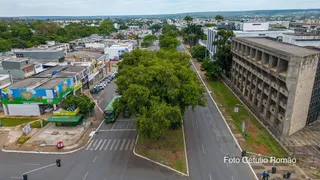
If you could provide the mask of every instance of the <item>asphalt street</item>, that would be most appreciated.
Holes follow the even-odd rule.
[[[31,173],[27,176],[29,180],[151,180],[173,180],[188,179],[177,174],[169,170],[134,155],[132,150],[136,139],[136,131],[134,125],[134,119],[126,119],[120,118],[114,123],[107,124],[103,123],[99,130],[90,143],[78,152],[66,155],[49,155],[8,153],[0,152],[0,180],[21,179],[22,174],[31,170],[55,163],[55,159],[61,159],[62,167],[54,166]],[[113,81],[105,90],[94,96],[95,99],[98,99],[100,108],[104,109],[115,95],[115,90],[116,86]]]
[[[249,180],[254,178],[247,164],[234,164],[224,163],[224,157],[240,157],[241,153],[234,141],[216,106],[215,106],[208,93],[204,93],[207,103],[206,107],[197,107],[193,110],[189,109],[185,112],[184,119],[184,123],[189,165],[189,172],[191,179],[212,180]],[[184,47],[181,44],[178,48],[179,51],[185,51]],[[196,71],[193,66],[192,69]]]

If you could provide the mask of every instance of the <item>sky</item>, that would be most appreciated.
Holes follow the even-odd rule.
[[[320,0],[0,0],[0,16],[78,16],[112,15],[135,15],[158,14],[170,14],[192,12],[219,11],[232,11],[255,10],[287,9],[297,9],[320,8]]]

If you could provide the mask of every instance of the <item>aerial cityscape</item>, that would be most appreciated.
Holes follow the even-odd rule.
[[[1,4],[0,23],[0,180],[224,180],[320,180],[320,0],[247,1],[243,0],[218,1],[206,0],[193,1],[143,0],[106,1],[96,0],[44,1],[36,0],[7,0]]]

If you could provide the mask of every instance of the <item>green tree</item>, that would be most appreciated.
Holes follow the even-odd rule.
[[[57,23],[51,22],[42,22],[39,24],[35,24],[35,29],[37,33],[37,34],[41,35],[46,36],[54,35],[57,31],[59,27]]]
[[[152,30],[153,34],[156,32],[159,32],[162,27],[160,24],[154,24],[148,28],[151,30]]]
[[[87,96],[83,94],[79,94],[81,95],[70,95],[62,101],[61,106],[62,108],[66,109],[72,106],[74,106],[79,107],[81,115],[82,114],[86,114],[93,110],[95,106],[95,103]]]
[[[231,38],[234,37],[233,31],[231,30],[219,30],[216,35],[215,37],[216,41],[213,42],[213,46],[214,44],[217,48],[217,52],[215,54],[217,65],[221,68],[222,72],[228,76],[232,65],[232,61],[231,44]]]
[[[0,52],[5,52],[10,50],[11,49],[11,45],[7,40],[3,39],[0,38]]]
[[[214,23],[207,23],[203,26],[208,27],[216,27],[216,24]]]
[[[184,19],[188,24],[193,21],[193,18],[190,16],[188,15],[184,17]]]
[[[215,20],[219,21],[223,21],[224,19],[225,18],[221,15],[216,15],[215,18]]]
[[[31,39],[33,35],[33,34],[29,28],[24,27],[20,29],[19,38],[22,40],[26,41],[31,40]]]
[[[157,52],[145,50],[134,50],[129,53],[124,53],[122,62],[119,63],[119,71],[116,83],[118,87],[118,91],[122,94],[122,98],[115,102],[115,107],[117,114],[124,112],[128,115],[133,115],[136,117],[137,129],[140,135],[155,139],[161,137],[165,129],[172,128],[172,129],[179,128],[181,124],[181,116],[188,107],[195,107],[199,105],[205,106],[204,89],[200,84],[199,80],[194,72],[189,68],[189,56],[185,53],[174,51],[169,51],[161,50]]]
[[[183,31],[181,32],[185,43],[189,45],[190,47],[195,46],[198,42],[199,39],[202,39],[205,34],[204,35],[202,28],[201,30],[201,26],[193,24],[187,24],[189,25],[185,28],[181,30]]]
[[[17,37],[15,38],[10,39],[10,41],[13,49],[14,48],[27,48],[27,42]]]
[[[175,50],[180,43],[180,41],[176,38],[166,35],[161,35],[159,39],[159,44],[160,48],[162,48],[166,50]]]
[[[109,36],[112,32],[115,32],[115,29],[113,25],[113,22],[109,20],[106,20],[102,22],[99,29],[101,34]]]
[[[214,79],[220,76],[221,74],[221,69],[218,64],[214,61],[209,59],[210,58],[205,58],[201,64],[201,69],[205,70],[206,72],[205,71],[205,76],[210,79]]]
[[[193,47],[192,46],[191,53],[192,57],[197,59],[199,61],[203,61],[205,57],[209,54],[209,52],[206,47],[198,45]]]
[[[0,32],[5,32],[8,28],[7,24],[1,21],[0,22]]]

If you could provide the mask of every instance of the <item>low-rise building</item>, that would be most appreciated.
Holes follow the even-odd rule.
[[[109,47],[105,48],[104,52],[107,60],[119,60],[121,59],[121,55],[126,52],[131,52],[134,48],[134,44],[132,43],[123,43],[119,44],[116,44]]]
[[[275,135],[280,135],[287,136],[296,132],[312,122],[320,118],[320,93],[319,95],[320,84],[319,80],[320,76],[320,51],[287,44],[276,41],[269,38],[236,37],[232,39],[232,49],[233,57],[231,75],[231,86],[237,94],[248,106],[269,128]]]
[[[2,67],[0,70],[0,74],[9,74],[11,75],[13,79],[17,80],[22,79],[24,79],[31,76],[35,74],[35,69],[34,65],[31,61],[30,58],[9,58],[2,61],[1,60]]]
[[[282,42],[283,42],[300,46],[307,46],[320,47],[320,35],[317,35],[309,33],[284,33],[283,37],[282,38]]]
[[[63,50],[58,50],[60,49],[55,50],[34,48],[31,48],[27,49],[16,49],[12,50],[14,54],[17,58],[29,58],[36,59],[40,61],[42,60],[47,61],[54,61],[63,62],[65,54]]]

